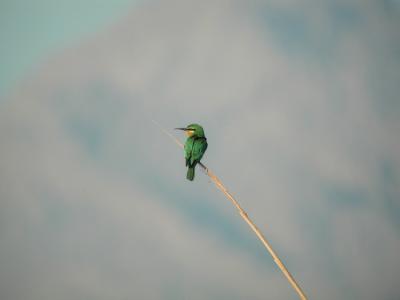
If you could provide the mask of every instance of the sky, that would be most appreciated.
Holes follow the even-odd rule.
[[[6,93],[28,74],[34,74],[38,66],[46,61],[48,57],[67,47],[73,47],[81,40],[87,38],[106,27],[125,14],[127,10],[132,9],[141,2],[137,0],[117,0],[111,1],[99,0],[65,1],[37,0],[33,1],[19,0],[1,0],[0,5],[0,38],[3,42],[0,51],[0,61],[2,67],[0,71],[0,97]]]
[[[295,293],[262,245],[230,203],[201,170],[197,170],[194,182],[187,181],[182,150],[151,122],[153,118],[183,142],[185,137],[172,129],[195,122],[203,125],[209,145],[203,161],[220,178],[261,230],[310,299],[374,299],[393,300],[399,298],[400,254],[400,103],[398,99],[400,72],[400,1],[231,0],[179,1],[60,1],[59,6],[43,0],[32,2],[8,1],[1,2],[1,21],[2,59],[0,97],[0,271],[0,298],[8,300],[29,299],[298,299]]]

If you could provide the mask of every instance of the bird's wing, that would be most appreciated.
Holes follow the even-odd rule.
[[[195,161],[199,162],[203,156],[208,146],[206,138],[198,138],[194,141],[190,160],[190,161],[192,165]]]
[[[192,138],[188,138],[185,143],[184,148],[185,153],[185,157],[186,167],[189,163],[192,155],[192,152],[194,144],[194,139]]]

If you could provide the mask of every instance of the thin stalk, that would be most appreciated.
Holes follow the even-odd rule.
[[[285,266],[276,253],[268,241],[259,229],[249,217],[248,215],[238,202],[232,195],[225,187],[221,181],[210,169],[206,167],[203,163],[199,162],[199,165],[204,169],[206,173],[214,183],[224,194],[238,210],[240,215],[246,222],[254,232],[268,251],[276,264],[285,276],[298,295],[301,300],[307,300],[306,296],[294,278]],[[185,146],[175,137],[166,130],[158,123],[156,121],[152,120],[156,125],[178,145],[182,148]]]

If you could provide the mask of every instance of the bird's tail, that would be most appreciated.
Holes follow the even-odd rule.
[[[186,178],[191,181],[193,181],[193,180],[195,176],[195,166],[189,166],[187,172],[187,176]]]

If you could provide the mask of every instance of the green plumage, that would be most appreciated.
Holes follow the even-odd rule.
[[[188,167],[187,174],[186,178],[191,181],[193,181],[195,174],[195,168],[194,166],[192,167]]]
[[[180,129],[190,132],[191,136],[188,137],[186,141],[184,146],[185,158],[186,166],[188,167],[187,174],[187,179],[191,181],[195,178],[195,168],[202,158],[208,146],[206,137],[205,137],[203,128],[197,124],[191,124],[184,128]]]

